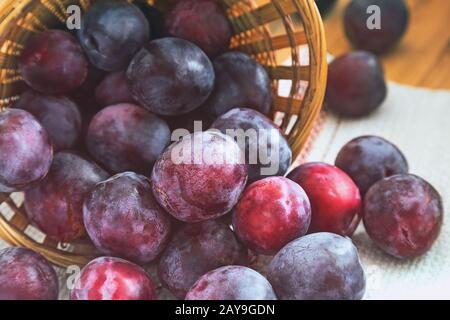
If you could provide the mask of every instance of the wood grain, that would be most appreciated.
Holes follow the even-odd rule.
[[[450,29],[449,25],[450,13],[450,0],[407,0],[410,11],[410,22],[408,30],[401,42],[396,48],[382,57],[388,79],[405,84],[424,87],[450,89]],[[334,55],[339,55],[352,50],[351,46],[346,37],[343,28],[343,11],[349,0],[340,0],[336,8],[324,20],[327,39],[327,44],[329,52]]]

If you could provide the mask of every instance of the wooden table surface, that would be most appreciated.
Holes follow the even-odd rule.
[[[388,79],[405,84],[430,88],[450,89],[450,0],[407,0],[410,11],[410,22],[408,30],[398,47],[382,57],[383,64],[385,68]],[[324,20],[327,38],[328,51],[334,55],[340,55],[352,49],[344,33],[343,26],[343,11],[349,0],[339,0],[336,7]]]

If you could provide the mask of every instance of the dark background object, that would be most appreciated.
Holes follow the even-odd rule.
[[[316,3],[322,16],[324,16],[328,14],[334,7],[336,3],[336,0],[316,0]]]
[[[152,40],[161,38],[167,35],[165,30],[164,23],[164,19],[161,10],[153,6],[148,5],[145,0],[139,0],[134,3],[144,14],[147,19],[149,23],[150,29],[150,37]]]

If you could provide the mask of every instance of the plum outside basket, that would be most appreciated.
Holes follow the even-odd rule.
[[[326,45],[322,21],[314,0],[220,0],[228,15],[234,35],[230,45],[232,49],[239,50],[247,53],[264,65],[272,80],[274,99],[272,110],[272,117],[286,135],[293,152],[294,158],[298,156],[305,145],[320,112],[326,87],[327,67]],[[13,104],[24,87],[17,65],[17,58],[30,36],[45,30],[65,23],[68,16],[66,8],[71,5],[77,5],[85,12],[94,1],[90,0],[2,0],[0,4],[0,111]],[[10,193],[0,193],[0,237],[12,245],[27,247],[39,252],[57,266],[84,265],[98,254],[90,242],[83,240],[72,243],[61,243],[49,239],[40,231],[29,223],[23,207],[23,192]]]

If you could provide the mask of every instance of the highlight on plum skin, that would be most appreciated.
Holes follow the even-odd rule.
[[[287,141],[278,127],[266,116],[255,110],[247,108],[235,108],[218,117],[212,124],[210,128],[219,130],[226,135],[229,129],[234,134],[238,132],[237,130],[242,130],[246,137],[244,152],[249,171],[249,183],[270,176],[281,176],[285,174],[291,164],[292,158],[292,152]],[[257,161],[253,161],[252,156],[257,155]],[[262,156],[262,151],[267,154]]]
[[[103,109],[94,116],[90,123],[86,137],[86,145],[89,152],[96,161],[111,172],[116,173],[127,171],[132,171],[148,175],[151,171],[153,165],[170,141],[170,130],[166,122],[153,114],[134,104],[118,104]]]
[[[92,261],[83,268],[78,279],[70,293],[70,300],[157,300],[157,295],[155,285],[153,281],[145,271],[140,266],[122,259],[113,257],[99,257]]]
[[[241,241],[250,249],[260,254],[271,255],[276,253],[285,245],[291,241],[306,234],[311,220],[311,209],[309,200],[305,192],[298,184],[284,177],[270,177],[254,182],[247,187],[237,205],[234,209],[232,218],[234,230]]]
[[[29,90],[21,94],[19,101],[13,107],[25,110],[33,114],[36,118],[43,126],[47,132],[52,142],[55,151],[69,149],[75,146],[79,141],[81,135],[82,117],[79,109],[76,103],[69,98],[61,95],[56,96],[41,94],[33,90]]]
[[[188,113],[201,106],[213,91],[215,76],[213,66],[206,54],[194,44],[182,39],[168,37],[151,41],[135,55],[128,68],[127,75],[133,97],[141,106],[154,113],[165,116],[176,116]]]
[[[349,176],[339,168],[325,163],[316,162],[314,163],[305,163],[294,169],[286,176],[300,185],[305,191],[310,201],[312,213],[311,218],[311,224],[307,233],[324,232],[330,232],[346,236],[352,236],[358,225],[362,216],[362,202],[360,192],[357,186]]]
[[[347,7],[344,14],[344,26],[346,34],[348,38],[356,48],[369,51],[378,54],[382,54],[387,52],[397,45],[402,37],[406,32],[409,20],[409,10],[404,0],[353,0]],[[370,6],[376,6],[379,11],[379,16],[380,21],[379,28],[368,28],[368,19],[370,16],[368,10]],[[370,13],[374,14],[375,10]]]
[[[80,45],[75,38],[70,33],[58,30],[48,30],[37,34],[30,39],[18,59],[18,65],[20,73],[24,81],[31,87],[37,91],[48,94],[65,94],[80,86],[85,81],[88,71],[88,62]]]
[[[405,157],[399,149],[395,145],[383,138],[375,136],[361,136],[350,141],[342,147],[337,156],[334,164],[349,175],[359,187],[362,197],[373,184],[382,179],[397,174],[406,174],[409,169],[407,161]]]
[[[124,0],[117,0],[115,1],[99,1],[94,3],[88,12],[83,15],[81,28],[78,32],[78,38],[91,63],[96,67],[105,71],[112,72],[122,70],[126,68],[136,52],[149,40],[150,34],[149,25],[147,19],[138,7]]]
[[[272,285],[279,299],[284,300],[361,300],[364,294],[366,282],[364,273],[357,250],[350,239],[336,234],[323,232],[306,235],[291,242],[276,254],[269,266],[267,274],[267,278]]]
[[[217,117],[236,107],[244,107],[254,109],[265,115],[269,113],[273,101],[271,83],[270,78],[263,66],[244,53],[240,52],[228,52],[215,58],[213,62],[216,79],[214,89],[209,97],[201,108],[202,111]]]
[[[325,101],[325,105],[332,111],[338,114],[348,117],[360,117],[365,116],[373,112],[379,108],[387,96],[387,86],[383,68],[380,62],[376,56],[368,52],[362,51],[353,51],[337,58],[330,63],[329,68]]]
[[[374,184],[365,195],[363,222],[368,235],[381,250],[395,257],[403,259],[413,258],[423,255],[432,247],[440,232],[443,221],[443,206],[441,197],[431,184],[417,176],[409,174],[399,174],[381,180]]]
[[[124,103],[134,103],[134,100],[132,96],[125,71],[120,71],[108,74],[99,84],[95,90],[95,95],[97,103],[102,107],[105,107],[117,104]]]
[[[226,214],[235,206],[247,182],[248,172],[244,157],[237,143],[229,137],[218,132],[206,131],[183,136],[179,141],[174,143],[165,150],[154,166],[152,176],[152,188],[156,199],[161,206],[176,219],[186,222],[198,222],[217,218]]]
[[[232,31],[225,12],[219,3],[215,0],[182,0],[176,2],[165,14],[165,26],[167,31],[170,35],[190,41],[198,46],[211,58],[213,58],[227,51],[232,35]]]
[[[49,137],[46,131],[34,116],[30,113],[26,111],[17,109],[8,109],[0,112],[0,192],[6,192],[23,191],[29,188],[44,178],[50,168],[53,156],[53,148]]]
[[[0,250],[0,300],[55,300],[58,298],[59,288],[58,280],[56,272],[47,260],[41,255],[27,248],[15,247],[11,247]]]
[[[192,224],[186,224],[177,230],[161,257],[158,266],[158,272],[159,278],[166,288],[179,299],[184,299],[188,291],[192,286],[201,276],[210,271],[217,268],[228,265],[248,265],[248,254],[247,250],[236,238],[229,226],[218,220],[211,220]]]
[[[171,229],[170,219],[154,199],[151,188],[150,181],[145,177],[132,172],[125,172],[114,176],[107,180],[99,183],[86,195],[83,207],[83,220],[88,234],[96,247],[104,254],[118,256],[143,264],[152,262],[168,243]]]
[[[24,205],[28,219],[50,238],[57,241],[68,242],[82,237],[85,233],[82,208],[84,198],[93,187],[99,182],[108,178],[109,174],[94,163],[73,152],[65,151],[57,153],[54,157],[53,162],[47,175],[44,179],[30,189],[26,191]]]
[[[254,270],[244,266],[225,266],[209,272],[202,276],[192,287],[186,295],[186,300],[278,300],[270,283],[261,274]]]

